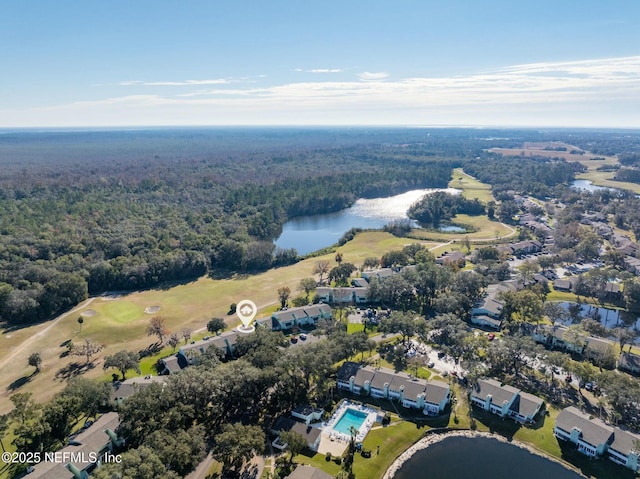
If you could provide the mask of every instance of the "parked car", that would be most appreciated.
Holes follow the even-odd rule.
[[[426,365],[430,368],[433,368],[435,364],[432,360],[431,362],[430,362]]]
[[[307,339],[307,335],[305,334],[300,334],[299,337],[300,340],[305,341]]]
[[[293,343],[294,344],[298,342],[298,338],[296,336],[292,336],[290,340],[292,344]]]
[[[493,333],[489,333],[488,336],[487,335],[489,341],[493,341],[495,338],[495,334]]]
[[[571,383],[573,380],[572,376],[571,375],[567,375],[565,379],[565,380],[567,383]]]

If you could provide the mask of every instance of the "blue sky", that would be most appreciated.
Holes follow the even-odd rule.
[[[640,2],[633,0],[567,0],[331,1],[236,0],[180,1],[21,0],[3,3],[0,9],[0,126],[286,125],[436,125],[640,127]]]

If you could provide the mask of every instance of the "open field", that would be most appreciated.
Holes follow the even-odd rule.
[[[486,215],[478,216],[472,216],[459,214],[452,218],[453,223],[472,227],[475,231],[471,233],[447,233],[421,229],[413,229],[411,233],[411,237],[427,240],[436,241],[448,241],[452,240],[461,241],[467,236],[471,242],[491,241],[495,241],[515,235],[515,229],[498,221],[491,221]]]
[[[485,203],[495,200],[491,192],[491,186],[481,182],[475,178],[465,173],[462,168],[457,168],[453,170],[452,179],[449,183],[448,187],[462,190],[462,194],[465,198],[470,199],[476,198]]]
[[[240,324],[236,317],[227,315],[230,303],[250,297],[264,313],[277,303],[277,288],[288,285],[296,295],[300,279],[311,276],[313,265],[318,259],[328,259],[334,267],[334,253],[308,259],[291,266],[273,269],[259,274],[237,276],[227,279],[213,279],[206,277],[165,288],[89,299],[72,311],[52,321],[16,330],[3,331],[0,340],[0,364],[6,372],[0,378],[0,415],[12,408],[8,398],[13,392],[32,392],[36,401],[44,401],[63,388],[67,378],[80,372],[88,377],[103,377],[102,358],[119,350],[144,351],[158,340],[154,337],[147,337],[146,330],[149,320],[156,315],[164,318],[168,329],[179,333],[185,326],[195,331],[204,329],[209,318],[217,316],[225,318],[230,327]],[[359,266],[366,257],[378,257],[390,249],[398,249],[416,240],[395,237],[384,232],[364,232],[339,249],[345,260]],[[64,356],[66,340],[78,345],[86,338],[105,345],[105,349],[101,352],[91,368],[84,368],[84,358]],[[27,365],[28,356],[35,351],[40,352],[43,361],[41,373],[32,376],[33,368]],[[91,310],[90,316],[84,315],[82,327],[77,321],[78,317],[87,310]],[[426,247],[433,247],[435,243],[423,242]],[[155,313],[145,313],[145,309],[153,311],[159,308]],[[145,370],[151,366],[145,363]]]

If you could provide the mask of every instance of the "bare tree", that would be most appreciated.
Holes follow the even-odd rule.
[[[167,341],[167,342],[172,348],[174,352],[176,348],[180,343],[180,338],[178,334],[179,333],[172,333],[169,337]]]
[[[86,338],[82,346],[80,347],[75,347],[73,350],[73,354],[76,356],[85,356],[86,360],[87,365],[91,362],[91,358],[100,352],[104,347],[104,346],[93,342],[90,338]]]
[[[312,274],[316,274],[319,275],[319,285],[323,284],[323,277],[329,272],[329,268],[330,262],[327,260],[318,260],[314,265],[313,269]]]
[[[161,317],[153,317],[150,321],[147,330],[147,336],[158,336],[160,343],[164,343],[164,338],[169,334],[169,330],[165,327],[164,322],[165,324],[165,319]]]
[[[190,328],[183,328],[182,331],[182,338],[184,339],[185,345],[191,339],[192,331],[192,329]]]

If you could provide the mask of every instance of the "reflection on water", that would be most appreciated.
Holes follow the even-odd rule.
[[[291,220],[284,224],[282,233],[275,243],[278,248],[294,248],[302,255],[333,245],[351,228],[378,229],[391,221],[407,219],[406,212],[411,205],[426,194],[441,191],[456,194],[461,191],[454,189],[422,189],[420,190],[412,190],[405,193],[385,198],[365,199],[358,199],[351,207],[334,213],[300,217]]]
[[[558,464],[519,447],[490,438],[449,437],[415,453],[395,474],[394,479],[492,479],[501,478],[534,479],[546,478],[561,479],[578,479],[582,476]]]
[[[594,185],[590,180],[586,180],[582,179],[583,180],[576,180],[572,182],[570,186],[575,189],[592,192],[602,190],[607,190],[616,191],[618,188],[612,188]]]

